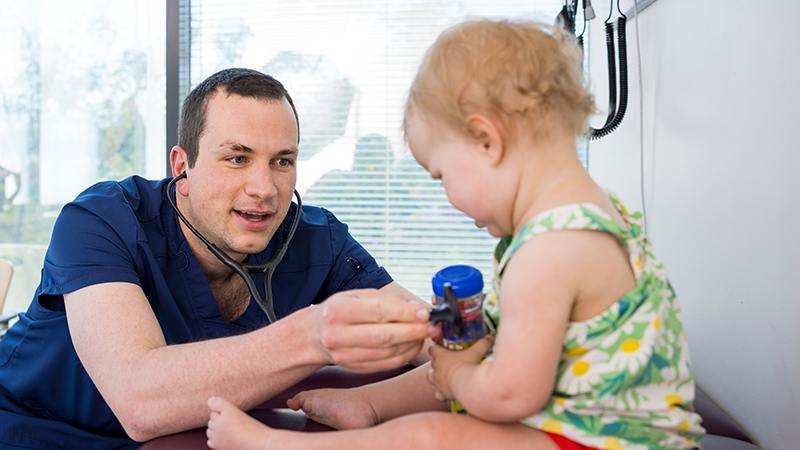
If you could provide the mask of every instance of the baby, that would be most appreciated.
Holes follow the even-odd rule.
[[[484,318],[491,335],[463,352],[452,352],[436,345],[431,348],[432,361],[395,379],[350,390],[324,390],[299,393],[288,404],[315,420],[346,432],[308,433],[270,429],[219,397],[210,399],[209,444],[212,448],[373,449],[409,448],[662,449],[697,449],[704,432],[698,415],[692,412],[694,385],[679,305],[662,264],[652,256],[650,243],[642,233],[640,214],[630,215],[615,196],[597,187],[577,158],[576,143],[585,133],[595,104],[582,74],[580,51],[566,33],[545,24],[482,20],[459,24],[445,31],[427,52],[409,91],[403,128],[411,153],[433,178],[441,180],[450,202],[501,241],[491,295],[484,306]],[[457,400],[469,414],[448,414],[448,399]]]

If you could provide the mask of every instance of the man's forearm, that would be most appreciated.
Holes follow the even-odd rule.
[[[207,399],[212,396],[224,397],[244,410],[248,410],[281,392],[325,365],[323,361],[315,359],[308,341],[301,337],[310,335],[305,328],[307,324],[303,317],[308,312],[300,311],[266,328],[243,335],[193,343],[155,348],[144,353],[130,363],[137,366],[129,376],[131,383],[129,392],[118,409],[128,416],[119,418],[132,438],[140,441],[205,425],[208,419]]]
[[[349,370],[360,372],[374,372],[398,367],[416,356],[429,332],[428,314],[421,305],[398,301],[394,295],[372,290],[353,290],[339,293],[318,307],[302,309],[265,328],[243,335],[178,345],[167,345],[155,314],[138,286],[128,283],[106,283],[85,288],[65,295],[67,318],[74,347],[84,367],[99,391],[131,437],[139,441],[204,425],[207,418],[206,400],[212,396],[224,397],[243,409],[247,410],[280,392],[327,364],[338,364]]]
[[[243,408],[248,409],[281,391],[326,364],[311,343],[313,321],[309,310],[302,310],[268,327],[243,335],[177,345],[167,345],[158,322],[140,288],[130,283],[107,283],[78,290],[65,296],[67,318],[74,347],[84,367],[101,394],[132,439],[142,441],[163,435],[202,426],[208,418],[206,402],[211,395],[224,396]]]

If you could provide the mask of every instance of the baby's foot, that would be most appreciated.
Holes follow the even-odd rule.
[[[207,445],[213,450],[238,449],[246,450],[268,448],[270,436],[275,431],[253,418],[226,400],[217,397],[213,397],[208,400],[208,405],[211,409],[210,419],[206,433],[208,438]]]
[[[287,401],[288,407],[296,411],[302,409],[308,418],[338,430],[367,428],[376,425],[378,421],[377,415],[366,397],[362,395],[358,389],[318,389],[320,390],[304,391],[299,393]]]

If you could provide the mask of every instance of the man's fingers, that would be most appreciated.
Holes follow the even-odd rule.
[[[408,362],[418,355],[421,349],[421,345],[406,344],[388,348],[371,349],[359,348],[349,348],[340,350],[333,353],[334,364],[354,372],[364,373],[380,371],[393,369],[399,367]]]
[[[322,355],[327,362],[351,369],[364,371],[368,368],[389,369],[403,364],[416,357],[422,347],[424,340],[431,336],[431,329],[428,310],[425,305],[403,301],[397,295],[372,289],[340,292],[320,306],[316,313],[315,335]]]
[[[382,365],[387,365],[395,364],[396,367],[409,361],[415,357],[421,350],[421,343],[408,343],[389,347],[372,348],[356,347],[342,348],[332,352],[332,363],[341,366],[362,365],[373,361]]]
[[[357,347],[378,348],[410,343],[421,344],[423,340],[430,336],[429,325],[425,322],[419,323],[394,323],[364,324],[345,326],[332,326],[324,329],[320,337],[324,346],[332,351],[341,348]]]
[[[395,369],[407,363],[408,357],[404,356],[400,356],[381,360],[370,360],[352,363],[353,364],[340,364],[339,366],[352,372],[357,373],[371,373]]]
[[[356,323],[425,322],[429,321],[429,314],[427,309],[424,305],[407,302],[398,296],[369,289],[371,290],[361,290],[347,291],[347,296],[341,295],[336,300],[325,305],[324,317],[327,322]]]

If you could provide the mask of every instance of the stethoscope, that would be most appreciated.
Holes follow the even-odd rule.
[[[267,317],[270,323],[275,323],[277,319],[274,313],[271,279],[275,269],[282,260],[290,242],[294,235],[300,220],[302,202],[299,194],[295,189],[294,194],[297,200],[297,207],[292,227],[287,237],[270,261],[264,264],[241,264],[232,259],[198,232],[188,221],[179,210],[175,201],[170,192],[177,181],[186,177],[186,171],[172,179],[167,186],[167,198],[180,219],[190,230],[196,236],[206,245],[209,251],[213,254],[224,264],[240,275],[245,282],[252,296]],[[264,273],[264,288],[266,299],[262,298],[249,274],[259,272]]]
[[[604,125],[598,129],[591,128],[587,136],[593,140],[606,136],[615,130],[621,123],[626,113],[628,94],[628,78],[626,28],[627,16],[620,11],[619,0],[615,3],[620,16],[617,22],[618,48],[619,54],[619,104],[617,104],[617,92],[616,57],[614,45],[613,26],[610,22],[614,9],[614,0],[611,0],[611,8],[608,17],[605,22],[605,26],[608,62],[609,98],[608,116]],[[574,36],[578,0],[563,0],[563,8],[556,18],[556,25],[562,27]],[[590,0],[583,0],[584,18],[584,33],[588,21],[594,19],[596,16]],[[583,31],[577,38],[579,45],[583,50]]]

